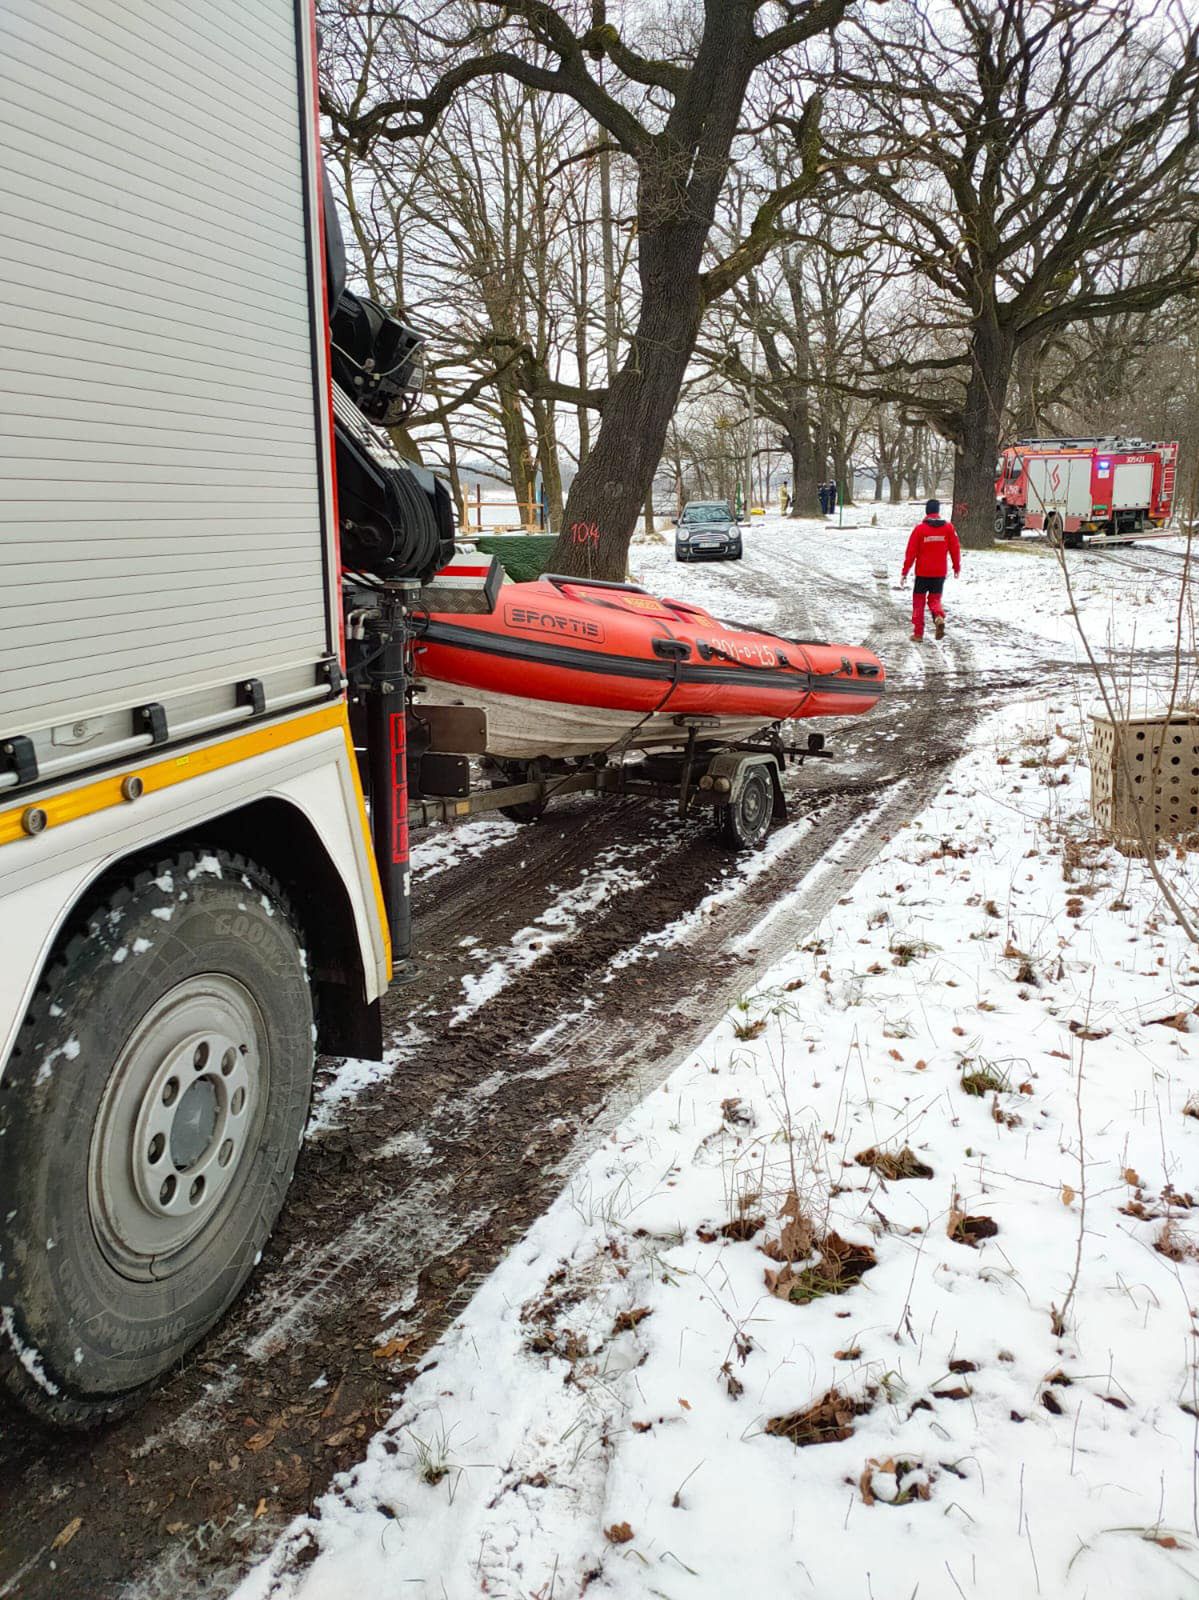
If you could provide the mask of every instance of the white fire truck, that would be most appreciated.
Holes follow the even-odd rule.
[[[345,260],[319,162],[314,0],[4,0],[0,63],[0,1001],[0,1389],[51,1421],[85,1426],[124,1411],[217,1320],[251,1272],[281,1208],[304,1131],[317,1049],[377,1057],[381,1044],[379,1001],[407,938],[408,878],[404,658],[394,617],[449,556],[454,525],[444,484],[385,455],[380,427],[404,414],[416,394],[419,341],[393,317],[345,288]],[[369,600],[345,626],[340,567],[359,572]]]
[[[998,537],[1017,537],[1026,529],[1045,532],[1050,539],[1071,546],[1081,545],[1086,534],[1125,535],[1163,527],[1172,513],[1178,444],[1110,437],[1021,440],[1003,451],[997,464],[995,532]]]

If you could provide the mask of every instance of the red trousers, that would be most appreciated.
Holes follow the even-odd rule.
[[[925,610],[925,600],[934,618],[942,617],[944,613],[941,594],[937,592],[924,593],[918,590],[913,593],[912,619],[913,631],[917,638],[921,638],[924,632]]]

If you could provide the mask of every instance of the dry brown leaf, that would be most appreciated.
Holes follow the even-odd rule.
[[[785,1198],[782,1208],[782,1215],[786,1219],[777,1240],[768,1241],[763,1247],[763,1252],[771,1259],[788,1263],[807,1258],[814,1248],[814,1231],[810,1220],[804,1212],[795,1191],[790,1191]]]
[[[915,1066],[915,1070],[919,1071],[923,1071],[927,1069],[927,1063],[925,1059],[916,1060]]]
[[[1123,1177],[1126,1184],[1135,1188],[1140,1187],[1141,1181],[1135,1169],[1131,1167],[1124,1168]]]
[[[252,1453],[259,1453],[273,1443],[276,1436],[276,1430],[268,1428],[255,1433],[244,1442],[244,1448]]]
[[[627,1522],[615,1523],[605,1529],[605,1536],[609,1542],[616,1544],[624,1544],[629,1542],[633,1539],[634,1535],[631,1525]]]
[[[679,1397],[678,1403],[686,1410],[690,1410],[692,1409],[689,1401],[683,1397]]]
[[[1182,1033],[1190,1032],[1189,1021],[1190,1013],[1183,1011],[1173,1014],[1153,1019],[1146,1025],[1160,1025],[1168,1027],[1175,1031]]]
[[[1174,1550],[1181,1548],[1178,1540],[1173,1536],[1166,1535],[1154,1538],[1152,1542],[1165,1549]]]
[[[184,1531],[187,1525],[185,1521],[176,1521],[166,1525],[165,1531],[172,1536],[176,1535]]]
[[[1063,1204],[1067,1206],[1072,1205],[1076,1197],[1076,1191],[1068,1184],[1063,1184],[1061,1190],[1060,1197]]]
[[[253,1519],[258,1520],[266,1514],[267,1508],[267,1500],[263,1496],[258,1502],[253,1514]]]
[[[376,1360],[387,1360],[399,1358],[415,1340],[415,1334],[401,1337],[394,1337],[376,1348],[373,1353]]]
[[[82,1516],[76,1516],[63,1527],[53,1540],[50,1547],[54,1551],[60,1550],[66,1547],[78,1532],[82,1525],[83,1520]]]
[[[640,1323],[652,1314],[651,1308],[643,1306],[623,1311],[616,1316],[612,1333],[617,1334],[635,1329]]]
[[[892,1048],[887,1052],[891,1058],[897,1061],[901,1061],[904,1059],[898,1050]]]

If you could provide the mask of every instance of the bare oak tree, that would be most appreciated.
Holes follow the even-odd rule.
[[[335,138],[362,153],[374,142],[426,137],[452,102],[479,81],[504,76],[545,94],[571,97],[637,169],[636,233],[639,301],[634,328],[615,375],[602,393],[581,394],[581,386],[545,381],[542,396],[576,404],[590,399],[601,411],[601,428],[570,490],[556,563],[563,570],[622,578],[629,539],[652,482],[705,309],[767,255],[784,233],[796,203],[813,192],[820,175],[819,99],[802,99],[795,53],[801,44],[839,25],[851,0],[710,0],[684,8],[622,7],[627,29],[609,19],[604,1],[472,0],[440,7],[427,25],[394,10],[375,46],[375,56],[410,59],[410,85],[404,93],[372,94],[372,61],[365,61],[349,100],[333,85],[322,98]],[[753,85],[755,121],[791,136],[797,157],[789,179],[763,197],[746,235],[718,260],[709,259],[709,235]]]
[[[930,397],[918,380],[928,378],[929,361],[905,357],[877,363],[869,393],[919,406],[956,445],[954,516],[966,544],[989,543],[994,513],[994,465],[1012,367],[1026,345],[1042,345],[1062,328],[1125,311],[1148,311],[1199,286],[1199,26],[1172,0],[945,0],[935,5],[919,3],[883,8],[837,36],[824,72],[839,129],[839,154],[857,164],[853,185],[882,202],[871,228],[877,241],[899,248],[961,342],[960,352],[934,357],[934,368],[955,381],[951,400]],[[1151,240],[1155,247],[1143,272],[1126,268]]]

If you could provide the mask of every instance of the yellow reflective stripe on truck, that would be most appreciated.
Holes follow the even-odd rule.
[[[212,745],[182,751],[147,764],[133,766],[75,788],[29,799],[17,806],[0,811],[0,845],[26,838],[29,832],[23,820],[31,809],[44,813],[46,830],[105,810],[134,803],[127,799],[124,786],[130,777],[141,780],[141,794],[151,794],[329,730],[349,727],[343,701],[289,720],[268,724]]]
[[[344,732],[352,781],[358,809],[363,839],[367,850],[369,874],[377,909],[378,920],[383,939],[386,967],[389,979],[392,974],[392,952],[389,921],[383,897],[377,865],[371,841],[372,837],[359,771],[357,754],[355,750],[347,716],[344,720]]]

